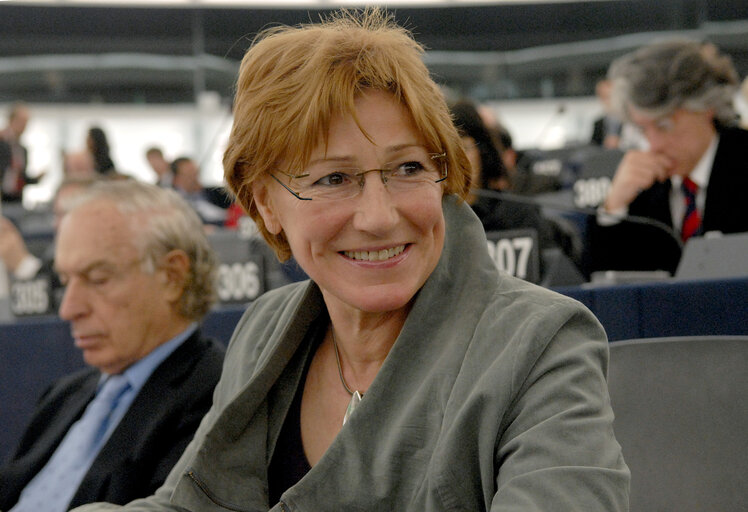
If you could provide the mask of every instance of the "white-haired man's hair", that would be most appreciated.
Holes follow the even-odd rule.
[[[159,260],[169,252],[176,249],[182,250],[188,255],[190,266],[188,277],[179,305],[179,312],[186,318],[199,320],[209,311],[216,298],[215,283],[217,260],[204,232],[203,224],[191,206],[173,190],[133,180],[100,181],[75,198],[70,210],[71,212],[85,204],[102,200],[115,205],[119,211],[128,217],[136,235],[134,242],[142,257],[144,271],[151,273],[155,271]]]

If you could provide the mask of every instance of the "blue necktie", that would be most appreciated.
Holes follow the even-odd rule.
[[[109,423],[109,418],[119,399],[129,386],[127,379],[122,375],[115,375],[108,378],[94,399],[90,402],[81,418],[72,425],[65,437],[43,469],[34,477],[24,489],[16,505],[9,512],[62,512],[66,510],[102,445]]]

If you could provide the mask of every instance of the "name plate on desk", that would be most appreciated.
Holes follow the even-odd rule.
[[[222,303],[227,303],[248,302],[257,298],[260,294],[264,292],[263,280],[263,263],[262,258],[258,255],[250,255],[248,261],[228,263],[220,263],[218,267],[217,288],[218,299]]]
[[[490,231],[486,233],[488,249],[490,255],[500,272],[535,283],[540,282],[540,254],[538,244],[538,235],[536,229],[523,229],[496,231]]]
[[[611,183],[611,178],[605,176],[599,177],[585,178],[576,180],[573,185],[573,198],[574,206],[581,208],[596,208],[602,204],[607,196]]]
[[[261,254],[251,249],[249,240],[241,236],[238,232],[230,230],[218,230],[208,235],[208,239],[218,258],[218,266],[216,286],[219,304],[244,303],[252,301],[265,291],[265,270],[264,260]]]
[[[10,309],[14,317],[51,314],[55,313],[53,305],[51,279],[49,275],[41,274],[32,279],[11,281],[10,289]]]
[[[578,175],[573,184],[573,199],[575,207],[586,208],[596,208],[602,204],[606,197],[616,170],[623,156],[623,152],[619,150],[591,147],[580,153],[578,163]]]

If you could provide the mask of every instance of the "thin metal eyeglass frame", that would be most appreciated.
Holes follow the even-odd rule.
[[[272,178],[297,199],[303,201],[310,201],[314,198],[304,197],[301,196],[284,183],[273,173],[269,173]],[[385,185],[387,181],[382,173],[384,171],[392,171],[392,169],[368,169],[354,175],[357,177],[362,177],[366,174],[372,172],[380,172],[380,177]],[[448,170],[446,160],[441,163],[441,177],[433,183],[439,183],[445,180],[448,176]],[[434,153],[429,154],[430,158],[434,160],[442,158],[446,158],[446,152]],[[309,174],[294,175],[281,171],[276,171],[291,178],[301,178],[309,176]],[[360,188],[363,189],[363,179],[360,183]]]

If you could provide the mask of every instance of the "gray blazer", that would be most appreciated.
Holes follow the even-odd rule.
[[[268,503],[267,464],[311,349],[300,342],[325,304],[315,283],[299,283],[268,292],[250,306],[233,335],[212,407],[185,453],[155,496],[129,504],[127,511],[243,511],[408,510],[628,511],[629,473],[612,430],[613,417],[606,385],[608,347],[603,329],[591,313],[576,301],[516,279],[499,275],[488,255],[482,225],[465,204],[448,197],[443,202],[448,232],[441,260],[419,294],[396,343],[353,416],[337,436],[323,457],[300,482],[283,493],[281,504]],[[104,505],[88,505],[78,511],[108,510]]]

